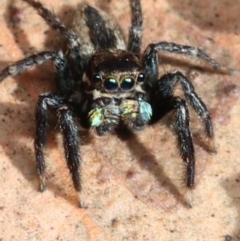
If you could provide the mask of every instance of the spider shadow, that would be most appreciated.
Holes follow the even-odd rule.
[[[23,9],[22,11],[19,7],[16,6],[16,0],[10,0],[7,8],[6,11],[3,16],[4,16],[5,22],[8,28],[12,34],[14,38],[14,39],[22,53],[25,55],[29,55],[33,54],[35,50],[34,47],[33,48],[28,40],[28,36],[23,28],[22,30],[20,26],[21,19],[15,16],[19,15],[17,14],[22,14]]]
[[[19,48],[24,55],[29,56],[36,52],[35,47],[31,45],[25,30],[21,28],[20,21],[21,23],[21,19],[16,18],[13,16],[23,11],[16,6],[16,0],[10,0],[8,7],[4,15],[4,18],[8,28],[12,33],[17,44]],[[43,33],[46,37],[44,42],[44,46],[48,49],[51,50],[66,49],[66,42],[62,36],[56,31],[49,27],[49,29]],[[70,27],[73,21],[74,13],[75,11],[73,7],[68,5],[64,5],[61,9],[56,15],[64,25],[68,28]],[[33,9],[35,11],[37,16],[37,11]],[[44,19],[41,20],[44,22]]]
[[[4,149],[5,153],[9,158],[11,162],[30,184],[33,188],[34,184],[33,181],[37,174],[34,160],[34,156],[32,150],[24,143],[24,139],[32,138],[31,134],[33,130],[33,126],[28,124],[26,125],[29,119],[28,112],[29,114],[29,107],[24,105],[12,104],[5,104],[0,103],[1,117],[1,129],[2,133],[0,139],[0,144]],[[8,124],[17,118],[17,122],[13,122],[15,123],[10,125]],[[13,136],[13,138],[10,137]]]
[[[238,9],[237,5],[240,6],[240,0],[234,1],[236,0],[224,1],[213,2],[203,1],[202,2],[196,1],[189,1],[185,0],[183,1],[173,0],[169,0],[168,2],[176,13],[184,19],[185,19],[197,26],[201,29],[207,29],[217,31],[239,34],[240,30],[239,24],[240,18]]]
[[[171,180],[165,172],[161,166],[161,165],[156,159],[154,155],[149,151],[145,145],[140,142],[136,135],[129,130],[125,128],[124,130],[121,129],[117,129],[116,134],[119,139],[126,142],[129,150],[136,159],[138,163],[142,169],[146,169],[147,166],[147,168],[154,176],[159,184],[165,189],[180,203],[185,207],[189,207],[189,202],[179,190],[179,189]],[[142,158],[144,157],[142,156],[146,157],[148,158]],[[161,145],[161,143],[158,144]]]
[[[233,237],[233,240],[239,240],[240,238],[240,229],[238,224],[240,223],[240,190],[239,192],[240,174],[233,176],[224,180],[221,184],[230,198],[231,200],[229,206],[230,207],[234,206],[236,208],[237,212],[237,216],[235,221],[236,225],[235,230],[230,234],[223,234],[225,235],[229,235]]]

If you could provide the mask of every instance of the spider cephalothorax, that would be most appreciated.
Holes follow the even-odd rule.
[[[55,110],[59,121],[59,126],[63,136],[65,155],[76,191],[81,191],[80,167],[81,159],[79,152],[79,132],[76,122],[80,123],[84,128],[95,128],[100,135],[107,134],[122,125],[132,131],[142,130],[144,126],[158,120],[171,110],[175,110],[176,114],[175,125],[181,156],[186,165],[185,185],[189,188],[194,188],[195,158],[192,135],[189,125],[190,119],[187,105],[185,100],[172,94],[177,83],[181,85],[186,99],[196,112],[199,117],[203,120],[207,137],[211,139],[213,135],[213,130],[211,118],[207,108],[195,91],[193,86],[185,76],[179,72],[170,73],[159,75],[158,70],[159,65],[158,58],[158,52],[172,53],[191,56],[202,59],[213,68],[228,71],[213,60],[206,54],[198,48],[168,42],[150,43],[142,54],[141,49],[142,27],[142,17],[140,0],[129,0],[132,14],[132,22],[130,27],[128,44],[125,44],[121,30],[114,20],[107,14],[86,4],[79,5],[77,11],[72,30],[68,30],[58,19],[54,14],[42,6],[42,4],[33,0],[24,0],[33,6],[52,28],[59,31],[62,36],[66,39],[68,47],[68,55],[64,55],[62,51],[46,51],[29,57],[13,64],[3,70],[0,74],[0,81],[8,76],[19,74],[32,66],[41,64],[49,60],[53,61],[55,67],[57,92],[41,94],[38,101],[36,112],[36,136],[34,144],[38,171],[40,179],[40,190],[44,190],[46,184],[45,175],[45,159],[43,151],[47,124],[47,109]]]
[[[117,50],[115,51],[109,51],[99,52],[93,55],[89,61],[88,67],[86,73],[86,83],[86,90],[93,102],[93,107],[89,113],[90,121],[90,125],[96,127],[96,128],[100,134],[105,134],[106,132],[114,130],[114,128],[118,126],[121,121],[127,126],[134,130],[142,129],[143,126],[150,121],[152,110],[150,104],[145,101],[147,97],[144,84],[145,76],[138,56],[134,53],[122,50]]]

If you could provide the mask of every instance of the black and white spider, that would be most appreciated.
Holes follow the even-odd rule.
[[[4,69],[0,74],[0,81],[10,75],[17,75],[33,66],[42,64],[47,61],[53,61],[55,68],[57,92],[41,94],[37,103],[36,116],[36,136],[34,145],[38,172],[40,179],[40,191],[44,190],[46,186],[44,148],[48,109],[54,110],[57,115],[64,142],[65,156],[76,191],[81,191],[81,182],[80,171],[81,157],[79,153],[79,134],[77,122],[85,128],[95,128],[99,135],[103,135],[115,130],[119,125],[123,125],[131,131],[138,131],[143,129],[145,125],[150,124],[158,120],[171,110],[176,110],[176,118],[175,125],[181,157],[186,165],[185,186],[190,189],[194,187],[195,157],[192,135],[189,125],[189,111],[185,100],[173,95],[173,91],[177,83],[181,85],[187,101],[194,109],[199,117],[203,120],[207,137],[213,138],[213,128],[211,118],[207,108],[195,91],[193,86],[181,72],[168,73],[159,78],[158,67],[158,52],[164,52],[196,57],[203,60],[215,69],[226,70],[198,48],[167,42],[152,43],[148,45],[145,51],[141,54],[142,24],[142,16],[140,0],[130,0],[132,19],[128,43],[125,44],[121,30],[114,20],[105,13],[86,4],[79,5],[72,30],[68,30],[58,19],[54,14],[42,6],[42,4],[33,0],[24,0],[33,6],[51,27],[59,32],[67,41],[69,54],[64,55],[62,51],[45,51],[17,62]]]

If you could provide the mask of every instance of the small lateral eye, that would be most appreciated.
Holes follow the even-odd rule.
[[[107,78],[104,82],[104,86],[106,90],[110,91],[114,91],[114,90],[118,89],[118,83],[116,79],[112,78]]]
[[[101,82],[101,76],[98,74],[94,74],[92,77],[92,79],[93,83],[97,83]]]
[[[145,75],[142,73],[140,73],[137,78],[138,83],[139,82],[143,82],[145,78]]]
[[[123,79],[121,83],[121,89],[126,91],[127,90],[131,90],[133,87],[135,83],[134,84],[134,79],[130,77],[127,77]]]

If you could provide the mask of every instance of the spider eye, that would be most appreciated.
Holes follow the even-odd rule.
[[[140,73],[137,78],[138,83],[139,82],[143,82],[145,78],[145,75],[142,73]]]
[[[127,78],[124,78],[121,84],[121,89],[124,90],[131,90],[133,87],[135,83],[134,84],[134,79],[129,77],[125,77]]]
[[[99,74],[95,74],[94,76],[93,74],[92,80],[94,83],[98,83],[101,82],[101,76]]]
[[[107,78],[104,82],[104,86],[106,90],[113,91],[117,89],[118,87],[118,83],[116,79],[112,78]]]

